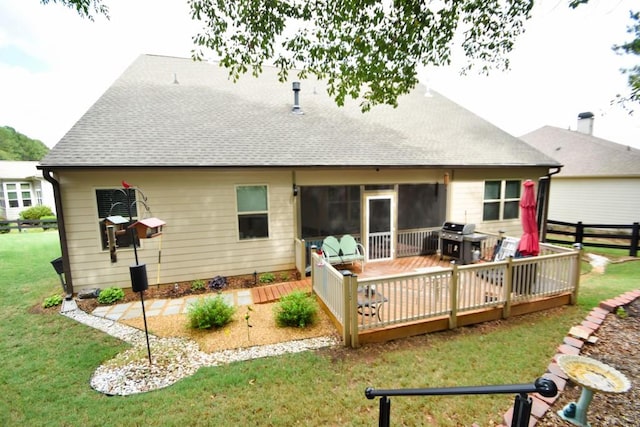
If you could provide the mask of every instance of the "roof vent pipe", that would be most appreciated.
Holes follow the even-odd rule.
[[[294,93],[294,104],[292,109],[292,113],[295,114],[304,114],[300,106],[299,99],[300,86],[300,82],[293,82],[292,85],[292,89]]]

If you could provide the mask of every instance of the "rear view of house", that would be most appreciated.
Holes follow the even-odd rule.
[[[529,178],[536,182],[561,164],[433,91],[427,97],[423,86],[399,100],[398,108],[381,106],[362,114],[357,100],[339,108],[327,94],[324,82],[293,77],[287,82],[278,82],[277,70],[266,67],[261,78],[245,77],[235,84],[228,80],[228,72],[215,63],[195,62],[189,59],[144,55],[139,57],[77,122],[40,164],[44,175],[55,187],[66,276],[76,291],[87,287],[130,286],[128,266],[134,262],[133,244],[128,233],[114,233],[117,255],[115,263],[110,254],[109,225],[124,231],[129,223],[151,217],[163,219],[163,233],[153,239],[140,239],[137,254],[148,267],[150,281],[162,283],[290,269],[296,266],[295,240],[320,241],[327,236],[354,235],[364,245],[367,263],[402,256],[405,249],[401,235],[424,232],[420,250],[437,250],[428,233],[441,228],[444,221],[471,223],[485,231],[520,233],[519,202],[522,183]],[[119,225],[109,221],[114,216],[125,219]],[[131,189],[123,189],[123,179]]]

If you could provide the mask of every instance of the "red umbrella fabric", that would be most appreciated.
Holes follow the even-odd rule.
[[[520,203],[521,211],[521,219],[523,230],[523,234],[520,240],[518,248],[519,252],[524,256],[537,256],[540,250],[538,228],[536,218],[536,199],[533,181],[527,180],[523,185],[524,188]]]

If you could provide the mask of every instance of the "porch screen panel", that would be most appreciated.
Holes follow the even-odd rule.
[[[340,236],[344,234],[360,234],[360,186],[315,186],[313,187],[300,187],[300,194],[302,233],[302,238],[317,237],[332,235]]]
[[[431,184],[399,185],[398,194],[398,226],[399,230],[404,230],[435,227],[441,226],[445,220],[446,204],[446,197],[444,185],[436,183]]]

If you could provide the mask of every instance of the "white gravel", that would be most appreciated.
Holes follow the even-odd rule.
[[[209,353],[202,352],[195,342],[182,338],[160,338],[149,334],[149,344],[151,356],[151,364],[144,331],[104,318],[91,315],[79,309],[74,300],[63,302],[61,314],[86,325],[104,332],[132,345],[132,347],[97,368],[90,381],[91,387],[97,391],[109,395],[119,395],[123,396],[155,390],[166,387],[184,378],[194,374],[200,367],[215,366],[228,363],[291,353],[295,353],[340,344],[334,337],[320,337],[274,344]]]

